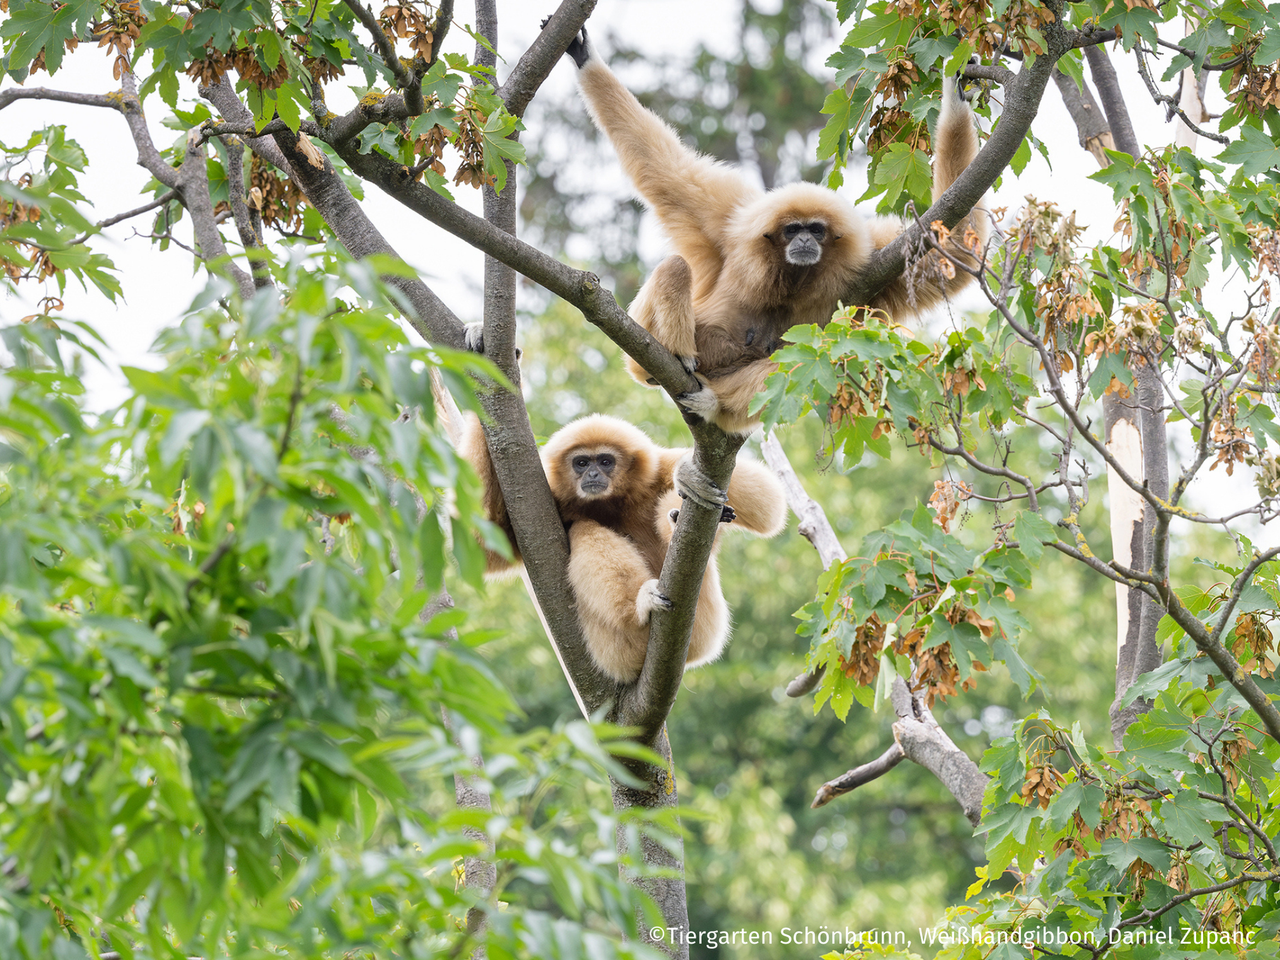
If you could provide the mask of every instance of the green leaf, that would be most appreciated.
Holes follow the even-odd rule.
[[[1217,157],[1224,162],[1241,165],[1243,176],[1254,177],[1280,166],[1280,149],[1273,140],[1260,130],[1246,125],[1241,131],[1241,139],[1229,144]]]

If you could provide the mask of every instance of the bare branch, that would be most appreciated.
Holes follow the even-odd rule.
[[[906,758],[901,746],[895,741],[879,758],[849,770],[846,774],[825,783],[819,788],[811,805],[812,809],[820,808],[838,797],[878,778],[886,774]]]

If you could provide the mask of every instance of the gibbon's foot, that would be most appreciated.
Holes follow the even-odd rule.
[[[714,391],[704,385],[702,389],[696,392],[680,394],[677,398],[677,402],[687,411],[699,417],[705,421],[713,421],[720,410],[720,403]]]
[[[675,489],[681,497],[707,509],[720,509],[723,521],[723,508],[727,506],[727,493],[701,473],[693,463],[692,454],[688,454],[679,461],[675,473]]]
[[[650,579],[641,586],[636,602],[637,617],[641,623],[648,622],[653,611],[658,609],[671,610],[674,602],[660,592],[658,579]]]
[[[484,355],[484,336],[483,329],[484,325],[482,320],[465,324],[464,329],[464,345],[467,350]],[[515,361],[520,361],[523,352],[521,348],[515,347]]]
[[[725,504],[722,508],[719,523],[732,523],[736,518],[736,513],[731,505]],[[674,527],[678,522],[680,513],[680,509],[671,509],[668,514],[670,522]]]

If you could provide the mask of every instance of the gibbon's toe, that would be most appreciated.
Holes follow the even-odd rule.
[[[668,516],[669,520],[673,527],[677,525],[680,514],[680,510],[674,508],[669,511]]]
[[[722,523],[732,523],[736,518],[736,512],[733,507],[726,503],[722,508],[722,510],[719,522]]]
[[[659,582],[656,578],[645,582],[642,586],[637,597],[636,608],[639,621],[643,623],[648,621],[653,611],[658,609],[671,610],[674,603],[659,590]]]
[[[691,374],[695,373],[698,367],[698,358],[695,356],[679,356],[677,357],[686,371]]]
[[[675,476],[675,487],[680,496],[698,505],[708,509],[721,509],[723,519],[723,510],[727,505],[727,492],[714,483],[699,471],[694,464],[690,453],[681,459],[677,466]]]

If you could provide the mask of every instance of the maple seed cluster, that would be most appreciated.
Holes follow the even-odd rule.
[[[91,36],[99,40],[99,48],[107,48],[108,54],[113,48],[116,54],[113,64],[113,78],[119,81],[125,73],[131,72],[129,56],[135,42],[140,36],[141,28],[146,22],[146,17],[142,14],[138,0],[122,0],[118,3],[105,3],[102,8],[106,18],[91,25]]]
[[[0,266],[12,281],[16,281],[33,277],[40,280],[53,276],[58,272],[47,252],[33,245],[18,243],[32,258],[32,263],[29,267],[0,253]],[[18,201],[0,199],[0,232],[7,231],[14,223],[38,223],[42,214],[38,206],[29,206]],[[28,188],[32,182],[31,174],[22,174],[16,182],[20,189]]]
[[[1253,115],[1262,117],[1268,108],[1280,108],[1280,72],[1276,71],[1280,63],[1257,67],[1253,61],[1253,49],[1257,42],[1252,40],[1249,46],[1237,45],[1232,47],[1231,55],[1240,58],[1233,70],[1228,83],[1228,99]]]
[[[931,151],[931,145],[927,124],[914,119],[904,106],[912,87],[921,81],[919,67],[899,46],[893,52],[897,59],[891,59],[875,88],[879,104],[870,117],[867,151],[873,156],[893,142],[902,142],[912,149]]]
[[[404,5],[386,5],[379,15],[379,22],[389,37],[407,39],[409,47],[426,63],[432,63],[435,36],[432,26],[426,15],[411,4]]]
[[[290,77],[287,59],[282,57],[275,68],[268,72],[260,61],[253,46],[240,46],[226,54],[207,44],[205,45],[206,56],[190,63],[184,73],[202,85],[215,85],[232,68],[244,79],[260,89],[277,89]]]

